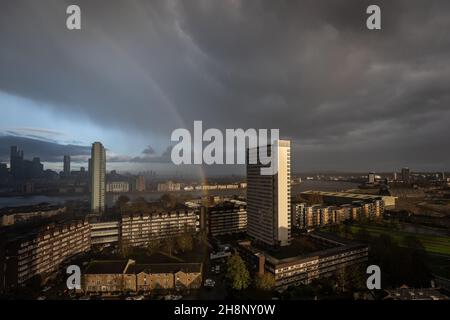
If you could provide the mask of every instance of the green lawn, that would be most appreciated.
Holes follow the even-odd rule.
[[[403,245],[403,241],[406,237],[411,235],[416,237],[422,244],[427,252],[433,254],[450,255],[450,237],[421,234],[402,231],[396,230],[388,226],[376,225],[351,225],[350,227],[353,234],[354,234],[363,227],[368,231],[371,236],[378,236],[384,234],[391,236],[399,245]]]

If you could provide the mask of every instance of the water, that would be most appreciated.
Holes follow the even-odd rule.
[[[64,204],[68,200],[79,200],[88,199],[88,195],[64,196],[51,196],[37,195],[35,196],[27,196],[5,197],[0,197],[0,208],[7,207],[20,206],[33,205],[45,202],[52,204]]]
[[[49,196],[39,195],[36,196],[0,197],[0,208],[8,206],[17,206],[38,204],[44,202],[52,204],[63,204],[68,200],[87,200],[89,195],[53,196]],[[321,181],[314,181],[306,180],[300,184],[292,186],[291,194],[294,196],[299,193],[307,190],[330,191],[342,191],[349,189],[357,188],[358,184],[349,182]],[[177,192],[173,192],[170,194],[179,195],[188,195],[194,198],[207,194],[213,196],[218,195],[222,196],[245,195],[245,189],[233,189],[229,190],[210,190],[207,192],[203,191]],[[130,193],[126,195],[132,200],[141,197],[145,198],[147,201],[158,200],[165,192],[147,192],[145,193]],[[108,206],[112,206],[120,195],[121,194],[107,194],[106,201]]]

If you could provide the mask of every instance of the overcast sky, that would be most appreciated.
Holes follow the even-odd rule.
[[[281,137],[292,140],[293,170],[299,172],[332,170],[345,171],[392,171],[408,165],[413,170],[450,170],[450,0],[383,0],[276,1],[238,0],[143,1],[14,0],[0,2],[0,159],[7,161],[9,144],[16,143],[25,150],[26,157],[37,155],[51,163],[67,152],[82,162],[89,152],[87,147],[94,141],[102,141],[108,149],[109,163],[119,163],[124,168],[154,168],[156,162],[166,159],[172,130],[182,127],[192,130],[193,120],[202,120],[205,128],[279,128]],[[82,31],[66,30],[66,6],[77,3],[82,9]],[[365,29],[368,4],[378,4],[382,11],[382,31],[372,31]]]

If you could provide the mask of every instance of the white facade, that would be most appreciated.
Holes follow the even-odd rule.
[[[368,175],[368,183],[370,184],[374,184],[375,182],[375,174],[374,172],[370,172]]]
[[[130,190],[130,185],[128,181],[115,181],[113,182],[108,182],[106,185],[106,191],[109,192],[116,193],[120,193],[129,192]]]
[[[276,140],[268,149],[271,151],[272,167],[275,166],[274,175],[261,175],[261,167],[264,167],[258,160],[258,148],[253,148],[248,150],[247,159],[247,205],[248,223],[247,230],[248,234],[257,240],[271,246],[285,246],[290,244],[291,236],[291,215],[290,152],[290,141],[284,140]],[[250,164],[250,162],[258,162],[255,164]]]

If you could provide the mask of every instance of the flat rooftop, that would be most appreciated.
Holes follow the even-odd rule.
[[[319,243],[306,236],[301,236],[292,239],[290,246],[285,246],[275,249],[265,249],[264,251],[266,252],[276,259],[281,260],[295,256],[299,256],[323,250],[330,247],[328,246],[322,245]]]
[[[335,197],[350,198],[362,200],[371,200],[380,199],[384,197],[380,195],[362,194],[353,193],[341,192],[330,192],[320,191],[308,190],[300,193],[310,195],[317,194],[321,196],[330,196]]]
[[[300,260],[306,261],[315,259],[319,257],[323,257],[332,255],[349,250],[349,249],[367,247],[367,245],[362,244],[338,237],[334,235],[322,232],[314,232],[292,239],[292,244],[275,250],[271,249],[263,248],[256,246],[247,247],[247,249],[251,251],[255,254],[259,253],[265,255],[266,261],[274,265],[278,265],[296,263]]]

